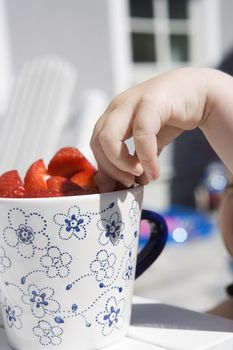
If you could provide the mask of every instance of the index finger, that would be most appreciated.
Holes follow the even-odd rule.
[[[98,136],[99,141],[106,156],[116,167],[125,172],[127,172],[137,176],[141,175],[143,171],[142,167],[138,160],[137,156],[130,154],[127,146],[124,141],[129,138],[132,134],[133,122],[133,116],[134,110],[130,103],[123,103],[117,106],[114,110],[110,111],[103,122],[102,127]]]
[[[157,135],[161,127],[161,119],[158,111],[155,107],[154,103],[151,103],[151,99],[147,100],[146,98],[140,102],[135,118],[133,130],[133,134],[136,152],[139,160],[143,167],[146,175],[149,180],[153,180],[159,177],[159,167],[158,154]]]

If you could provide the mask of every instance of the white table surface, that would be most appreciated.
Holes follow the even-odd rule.
[[[131,324],[126,337],[119,343],[105,349],[107,350],[208,350],[229,350],[233,349],[233,321],[227,320],[222,318],[195,312],[185,309],[163,304],[145,299],[134,297]],[[0,350],[12,350],[7,341],[3,326],[0,326]]]

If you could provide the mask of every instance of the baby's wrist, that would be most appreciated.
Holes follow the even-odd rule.
[[[204,86],[203,91],[204,94],[205,92],[205,106],[204,106],[202,118],[201,118],[199,126],[202,131],[206,130],[209,126],[210,120],[212,118],[213,112],[216,106],[215,90],[215,86],[217,78],[216,76],[216,72],[219,72],[215,69],[209,68],[200,68],[200,72],[202,76]]]
[[[232,156],[233,140],[232,136],[233,132],[233,78],[229,75],[214,69],[204,69],[203,71],[206,81],[206,104],[202,121],[200,127],[210,144],[231,172],[233,172],[233,160]]]

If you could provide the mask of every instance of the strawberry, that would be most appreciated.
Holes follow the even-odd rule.
[[[52,176],[46,180],[47,184],[49,190],[58,192],[59,193],[63,194],[64,190],[64,188],[66,184],[69,180],[67,178],[60,176]]]
[[[27,192],[29,193],[34,190],[39,191],[46,191],[48,188],[46,181],[48,177],[47,170],[45,166],[44,161],[41,159],[32,164],[27,171],[24,181],[24,186]]]
[[[83,170],[88,167],[92,167],[94,169],[90,163],[89,162],[78,149],[71,147],[64,147],[59,150],[54,156],[51,160],[48,166],[48,171],[49,175],[63,176],[69,178],[73,175],[79,171]]]
[[[0,180],[0,197],[11,198],[22,198],[25,196],[25,192],[26,192],[21,179],[18,172],[19,171],[13,170],[5,173],[1,175]]]
[[[94,168],[91,168],[78,172],[71,177],[70,180],[74,183],[78,185],[85,190],[93,189],[97,189],[97,187],[93,177],[96,173],[96,171]]]
[[[80,186],[79,186],[72,182],[68,179],[64,177],[60,176],[51,176],[47,181],[48,189],[52,191],[56,191],[62,195],[68,193],[66,192],[74,191],[78,191],[81,189]]]
[[[63,196],[62,194],[56,191],[48,190],[32,190],[34,189],[30,190],[25,197],[28,198],[42,198],[55,197],[59,197]]]

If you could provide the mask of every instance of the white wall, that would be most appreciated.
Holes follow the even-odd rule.
[[[40,55],[51,53],[60,55],[68,59],[78,68],[79,74],[79,86],[82,91],[88,88],[100,88],[107,92],[110,97],[114,95],[119,91],[128,87],[130,76],[128,68],[129,64],[129,53],[125,48],[129,47],[125,33],[127,29],[127,24],[125,21],[127,8],[125,0],[38,0],[7,0],[7,7],[10,26],[10,30],[14,69],[17,72],[24,62]],[[114,35],[116,39],[112,39]]]
[[[0,0],[0,102],[1,100],[0,107],[0,117],[5,111],[8,95],[10,91],[11,82],[12,78],[12,71],[11,60],[10,45],[8,29],[8,25],[6,13],[6,8],[4,0]]]

